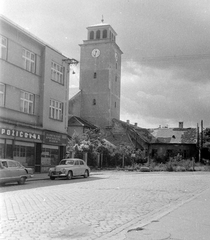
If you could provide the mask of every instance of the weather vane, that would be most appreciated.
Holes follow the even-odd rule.
[[[102,19],[101,21],[103,24],[104,20],[103,16],[102,14]]]

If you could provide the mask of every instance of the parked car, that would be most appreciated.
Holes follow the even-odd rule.
[[[89,177],[90,172],[90,168],[87,166],[86,162],[81,159],[74,158],[70,158],[68,159],[62,159],[59,164],[53,168],[51,168],[50,167],[48,176],[49,176],[51,180],[55,180],[53,179],[62,177],[67,178],[69,181],[72,177],[79,176],[84,176],[85,178]]]
[[[27,168],[25,167],[17,161],[8,159],[0,159],[0,184],[3,184],[11,182],[16,182],[19,184],[24,184],[27,178],[33,177],[33,169],[31,168]]]

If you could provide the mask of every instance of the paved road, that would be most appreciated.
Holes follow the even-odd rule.
[[[50,181],[50,180],[30,182],[23,186],[11,185],[0,188],[0,239],[9,240],[57,240],[76,239],[80,240],[103,239],[110,239],[119,240],[124,239],[125,235],[124,233],[141,223],[171,209],[210,188],[210,174],[198,172],[180,173],[147,173],[125,172],[110,171],[91,175],[90,179],[76,179],[68,181],[60,180]]]

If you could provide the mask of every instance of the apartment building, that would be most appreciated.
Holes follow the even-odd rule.
[[[69,78],[69,59],[58,51],[52,47],[40,40],[24,29],[9,20],[3,16],[0,16],[0,37],[1,41],[0,56],[0,157],[18,160],[24,165],[34,168],[35,172],[46,172],[50,166],[56,165],[65,153],[67,138],[68,116]]]

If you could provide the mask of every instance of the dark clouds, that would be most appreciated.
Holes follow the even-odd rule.
[[[202,118],[205,126],[210,126],[210,47],[210,0],[105,0],[29,0],[2,0],[3,6],[3,14],[10,19],[28,30],[69,57],[80,58],[80,48],[78,44],[87,38],[87,26],[99,23],[103,15],[106,22],[111,24],[118,34],[117,42],[124,53],[122,61],[121,120],[129,119],[133,122],[138,122],[139,126],[146,127],[164,125],[177,125],[177,121],[184,120],[185,126],[194,127]],[[70,79],[71,86],[78,86],[78,74]],[[74,87],[71,92],[76,92]]]

